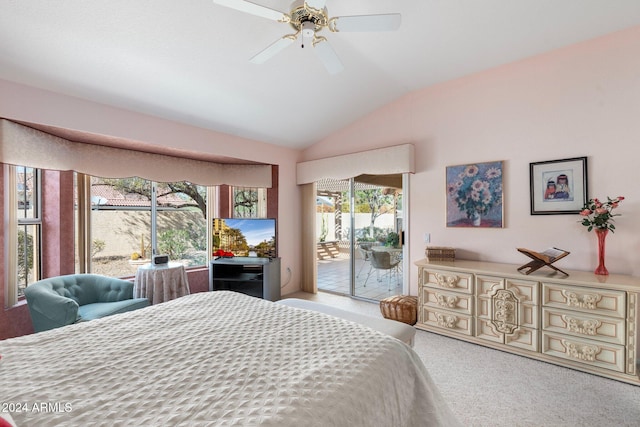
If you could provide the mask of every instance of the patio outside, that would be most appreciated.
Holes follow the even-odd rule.
[[[359,297],[370,299],[378,301],[390,296],[397,295],[402,293],[402,276],[401,263],[396,273],[392,269],[390,273],[371,269],[370,261],[364,261],[360,255],[356,254],[355,267],[355,285],[356,289],[355,294]],[[350,263],[349,254],[341,251],[337,257],[328,259],[317,260],[318,274],[318,290],[328,292],[346,295],[350,295]],[[391,289],[389,291],[389,283],[387,279],[390,279]]]

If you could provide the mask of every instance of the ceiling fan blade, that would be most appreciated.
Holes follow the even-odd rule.
[[[306,5],[309,7],[314,9],[321,10],[325,7],[326,1],[327,0],[305,0]]]
[[[257,64],[261,64],[265,62],[272,57],[290,45],[294,42],[296,38],[294,36],[288,35],[279,39],[263,50],[251,58],[250,62]]]
[[[401,19],[401,15],[396,13],[394,14],[364,15],[356,16],[345,16],[332,18],[330,27],[330,31],[355,32],[382,31],[395,31],[400,27]]]
[[[325,67],[328,72],[333,75],[338,73],[342,71],[344,67],[341,61],[331,46],[326,39],[324,39],[314,44],[314,49],[317,55]]]
[[[289,22],[289,16],[282,12],[245,0],[213,0],[214,3],[257,16],[281,22]]]

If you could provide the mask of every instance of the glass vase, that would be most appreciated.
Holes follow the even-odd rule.
[[[609,273],[605,265],[605,249],[606,237],[608,233],[609,229],[595,229],[596,235],[598,239],[598,266],[595,271],[595,275],[608,275]]]

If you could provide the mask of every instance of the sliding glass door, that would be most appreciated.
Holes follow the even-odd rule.
[[[350,180],[331,180],[327,179],[317,183],[316,206],[317,266],[318,270],[318,290],[347,295],[351,294],[351,272],[352,248],[350,234]]]
[[[343,294],[365,299],[380,300],[388,296],[403,293],[403,228],[403,208],[402,175],[364,175],[348,180],[324,180],[317,183],[317,206],[316,221],[318,277],[318,290]]]
[[[354,178],[353,194],[354,212],[352,217],[354,234],[353,239],[357,253],[353,264],[358,267],[352,289],[353,296],[375,300],[380,300],[391,295],[402,294],[403,285],[402,262],[403,258],[402,231],[402,175],[391,176],[367,175]]]

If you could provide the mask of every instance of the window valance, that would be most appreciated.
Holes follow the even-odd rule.
[[[339,180],[365,175],[389,175],[415,172],[414,157],[414,147],[411,143],[401,145],[326,158],[302,162],[297,164],[297,184],[306,184],[329,178]]]
[[[99,177],[122,178],[137,176],[146,179],[161,182],[189,181],[196,184],[209,186],[225,184],[234,186],[270,188],[272,184],[271,165],[251,164],[219,163],[98,145],[71,141],[4,119],[0,119],[0,162],[8,164],[55,170],[71,170]]]

